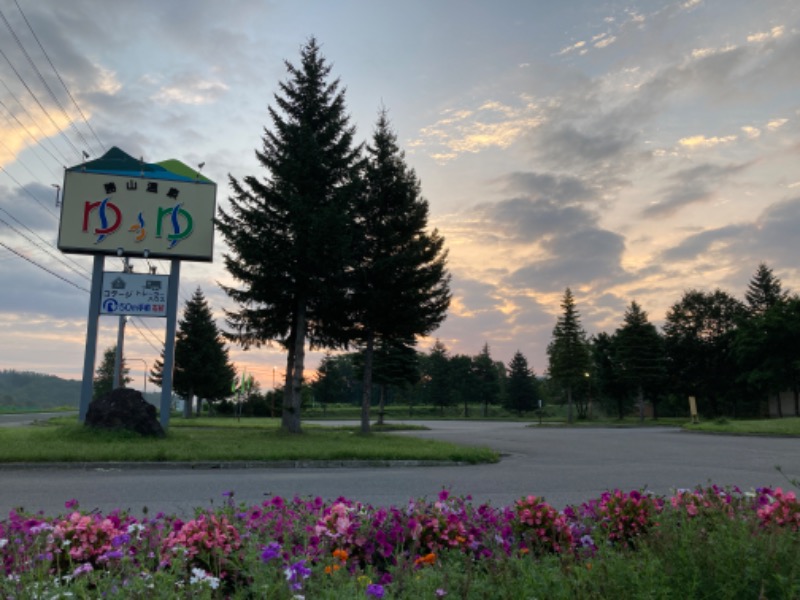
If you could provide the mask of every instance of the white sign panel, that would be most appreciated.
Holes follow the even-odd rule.
[[[167,300],[168,276],[117,272],[104,272],[103,278],[100,314],[145,316],[154,317],[165,317],[167,313]]]

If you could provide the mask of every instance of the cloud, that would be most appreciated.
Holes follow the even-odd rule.
[[[701,134],[682,138],[679,141],[679,145],[689,149],[704,148],[711,148],[718,145],[731,143],[737,140],[737,136],[732,135],[721,137],[707,137]]]
[[[707,230],[687,237],[678,245],[668,249],[661,253],[660,260],[671,263],[676,261],[681,262],[693,260],[710,251],[712,247],[722,245],[726,246],[747,230],[746,226],[740,225],[731,225],[723,227]]]
[[[215,102],[221,98],[228,90],[228,86],[219,81],[206,80],[200,79],[193,75],[182,75],[168,85],[161,87],[152,97],[153,101],[163,104],[185,104],[200,105]]]
[[[708,163],[675,172],[666,179],[670,182],[660,191],[661,199],[655,203],[641,211],[641,217],[650,218],[672,216],[680,210],[691,205],[708,201],[716,195],[721,187],[733,176],[745,170],[750,164],[735,164],[723,166]]]
[[[546,198],[558,202],[566,202],[573,203],[599,199],[597,191],[588,185],[581,179],[575,176],[549,173],[523,172],[514,172],[497,179],[503,186],[504,191],[534,198]]]
[[[556,292],[567,287],[575,288],[586,286],[602,288],[625,281],[628,277],[620,265],[625,245],[623,237],[616,233],[598,228],[573,231],[565,234],[554,236],[542,242],[544,249],[548,251],[548,257],[522,267],[511,273],[507,279],[508,284],[519,289],[535,289],[541,292]]]

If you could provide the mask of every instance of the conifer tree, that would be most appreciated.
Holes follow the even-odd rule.
[[[748,288],[745,295],[750,315],[759,315],[763,314],[770,308],[780,303],[784,303],[789,299],[789,294],[783,290],[781,282],[774,274],[772,270],[764,263],[760,263],[756,272],[748,284]]]
[[[558,318],[552,334],[552,339],[547,349],[549,364],[549,373],[551,378],[562,388],[566,391],[568,407],[568,422],[573,422],[573,392],[584,382],[586,375],[590,369],[590,354],[585,332],[582,328],[578,311],[571,290],[567,287],[561,305],[563,312]]]
[[[368,433],[373,373],[373,356],[376,345],[387,347],[398,341],[411,340],[416,336],[429,334],[444,320],[450,300],[449,277],[445,266],[447,254],[443,239],[436,230],[427,232],[428,203],[421,195],[419,182],[414,171],[406,165],[404,154],[398,147],[395,133],[391,130],[385,111],[381,111],[371,143],[367,148],[369,155],[365,171],[365,188],[356,209],[356,264],[353,274],[353,336],[362,347],[364,354],[364,378],[361,423],[361,432]]]
[[[662,338],[654,326],[648,321],[647,314],[636,302],[632,301],[624,316],[624,323],[614,334],[614,357],[617,363],[617,373],[637,398],[640,420],[644,420],[644,401],[645,393],[649,393],[654,407],[656,406],[656,393],[664,381],[666,374],[666,355]]]
[[[491,357],[489,344],[485,343],[480,354],[473,358],[472,364],[473,372],[478,386],[477,395],[483,404],[483,416],[488,417],[488,405],[498,403],[500,395],[500,384],[502,363],[496,363]]]
[[[200,414],[202,399],[218,400],[229,397],[235,375],[235,370],[229,359],[228,351],[214,320],[212,312],[199,286],[190,300],[186,302],[182,318],[178,322],[175,345],[175,364],[172,389],[184,399],[184,417],[190,417],[192,413],[193,396],[198,396],[197,413]],[[163,371],[163,349],[162,358],[155,363],[151,373],[150,381],[161,386]]]
[[[536,399],[536,383],[533,371],[529,368],[527,360],[522,353],[518,350],[514,355],[508,367],[508,376],[506,398],[507,409],[516,412],[521,416],[535,407]]]
[[[111,392],[113,388],[117,346],[115,345],[105,349],[101,363],[96,369],[93,384],[93,400],[101,397],[106,394]],[[133,379],[129,375],[130,370],[126,364],[123,355],[122,366],[122,378],[121,376],[122,388]]]
[[[299,67],[286,61],[287,77],[274,97],[276,108],[268,107],[271,126],[264,129],[263,148],[255,156],[266,172],[266,177],[246,176],[242,181],[230,176],[232,192],[229,210],[219,209],[218,226],[230,249],[223,261],[237,284],[221,287],[240,307],[227,313],[230,338],[246,348],[276,341],[288,351],[281,427],[292,434],[301,432],[300,411],[306,341],[313,347],[335,348],[347,343],[345,302],[348,284],[343,276],[350,266],[353,201],[360,182],[361,148],[353,145],[354,128],[348,124],[344,93],[337,80],[329,81],[330,68],[313,37],[302,49]]]

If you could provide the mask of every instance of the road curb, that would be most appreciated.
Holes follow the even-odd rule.
[[[0,470],[47,470],[60,469],[111,471],[147,469],[178,470],[221,470],[244,469],[278,469],[369,468],[463,466],[468,465],[468,462],[420,460],[284,460],[280,461],[223,461],[177,462],[171,461],[157,462],[69,462],[13,463],[0,463]]]

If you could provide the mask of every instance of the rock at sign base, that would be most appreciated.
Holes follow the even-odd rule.
[[[165,433],[158,419],[155,407],[146,401],[138,390],[127,388],[117,388],[90,403],[85,420],[86,425],[92,427],[113,430],[129,430],[134,431],[144,436],[164,437]]]

